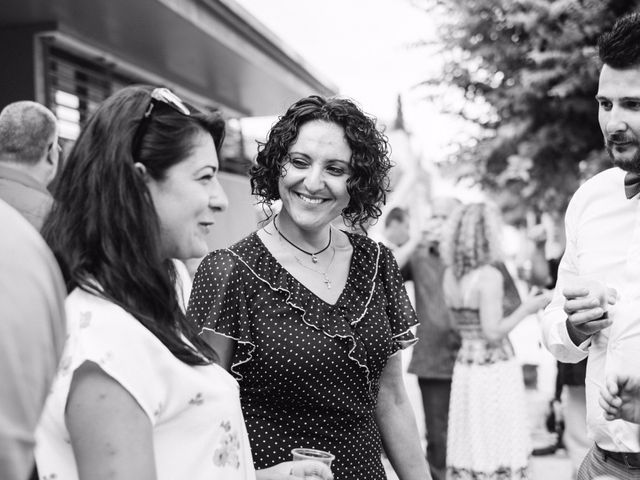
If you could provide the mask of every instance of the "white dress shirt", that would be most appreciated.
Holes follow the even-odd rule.
[[[639,376],[640,369],[640,195],[627,200],[624,189],[624,171],[616,167],[600,173],[583,184],[574,195],[566,212],[565,222],[567,245],[559,267],[557,284],[552,301],[545,311],[543,322],[543,336],[547,347],[558,360],[574,364],[588,356],[586,383],[587,420],[589,436],[603,449],[619,452],[640,452],[639,426],[620,420],[606,421],[598,401],[600,389],[604,386],[606,376],[616,372]],[[609,307],[610,327],[601,331],[579,346],[575,346],[569,337],[566,326],[566,315],[563,309],[565,299],[561,292],[565,286],[570,286],[577,277],[595,280],[618,290],[617,304]]]

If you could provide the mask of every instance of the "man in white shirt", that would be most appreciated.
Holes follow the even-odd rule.
[[[595,443],[585,458],[578,473],[578,480],[592,479],[602,474],[624,479],[640,479],[640,446],[638,425],[619,419],[607,418],[599,402],[600,390],[605,387],[606,378],[615,375],[637,375],[640,370],[640,57],[640,13],[620,18],[611,31],[599,39],[599,54],[603,64],[600,76],[597,100],[599,105],[598,118],[614,167],[599,174],[584,183],[574,195],[567,209],[565,223],[567,238],[566,250],[559,267],[558,280],[553,301],[546,309],[543,324],[543,332],[547,347],[560,361],[575,363],[588,356],[586,383],[588,434]]]

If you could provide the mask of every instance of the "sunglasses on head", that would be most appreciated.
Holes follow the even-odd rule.
[[[137,127],[132,144],[132,153],[135,159],[139,152],[141,141],[145,134],[153,112],[157,104],[161,103],[170,107],[176,111],[186,116],[190,116],[191,112],[181,99],[167,88],[162,87],[151,90],[149,103]]]

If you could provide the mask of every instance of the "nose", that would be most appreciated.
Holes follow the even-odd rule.
[[[623,109],[615,105],[614,105],[608,114],[605,126],[607,134],[612,134],[618,132],[623,132],[627,130],[628,126],[625,120],[625,115]]]
[[[303,182],[305,187],[309,193],[314,193],[320,191],[324,186],[323,172],[321,167],[315,165],[310,168],[307,171]]]
[[[212,182],[212,187],[210,192],[209,201],[209,208],[216,211],[223,211],[227,209],[228,205],[228,198],[222,186],[217,178]]]

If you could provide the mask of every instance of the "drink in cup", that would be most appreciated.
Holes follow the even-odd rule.
[[[294,462],[304,460],[311,460],[323,463],[329,467],[331,466],[332,462],[336,457],[330,453],[320,450],[308,448],[295,448],[291,451]],[[321,477],[314,475],[310,476],[306,475],[304,471],[300,471],[294,466],[292,472],[309,480],[316,479],[321,479]]]

